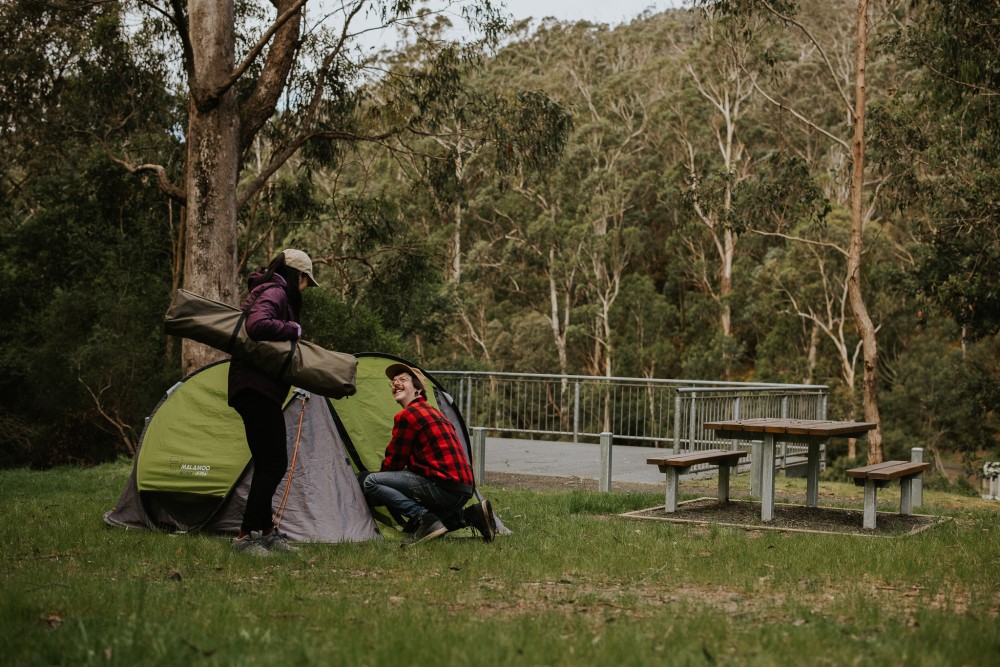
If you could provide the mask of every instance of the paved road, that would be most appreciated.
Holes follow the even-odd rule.
[[[599,479],[600,449],[599,444],[492,438],[486,437],[485,469],[487,474],[494,472],[591,479]],[[646,458],[662,450],[640,447],[615,445],[612,451],[612,477],[614,482],[663,484],[665,478],[656,467],[646,463]]]
[[[490,472],[522,474],[561,477],[573,477],[598,480],[600,476],[600,444],[511,439],[486,437],[485,469],[487,478]],[[656,467],[646,463],[646,458],[658,454],[666,454],[667,450],[633,446],[615,445],[612,451],[612,482],[665,484],[665,477]],[[805,457],[789,456],[789,469],[784,474],[791,476],[801,476],[804,472]],[[703,472],[689,473],[688,477],[710,477],[715,475],[714,469]]]

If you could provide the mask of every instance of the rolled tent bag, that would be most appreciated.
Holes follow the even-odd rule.
[[[332,398],[340,398],[356,394],[357,359],[353,355],[331,351],[305,341],[253,341],[246,332],[244,313],[237,308],[199,296],[182,289],[177,289],[164,318],[164,326],[167,334],[191,339],[250,362],[259,369],[304,390]]]

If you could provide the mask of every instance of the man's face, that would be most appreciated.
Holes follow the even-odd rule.
[[[392,378],[391,383],[391,389],[394,400],[403,407],[407,405],[419,395],[419,391],[415,386],[412,378],[409,373],[404,372],[399,374]]]

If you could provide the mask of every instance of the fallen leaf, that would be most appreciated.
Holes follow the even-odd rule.
[[[59,627],[63,622],[63,618],[57,614],[53,613],[51,614],[46,614],[41,616],[40,620],[47,624],[50,628],[55,629]]]

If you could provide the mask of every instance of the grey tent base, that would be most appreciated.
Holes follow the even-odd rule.
[[[281,530],[295,541],[330,543],[383,539],[371,515],[332,417],[329,402],[323,397],[311,397],[307,392],[296,392],[284,410],[290,468],[275,494],[274,512]],[[253,472],[251,462],[224,499],[167,494],[137,490],[135,466],[115,509],[104,514],[103,519],[109,525],[126,528],[187,532],[195,531],[231,535],[238,533]]]

